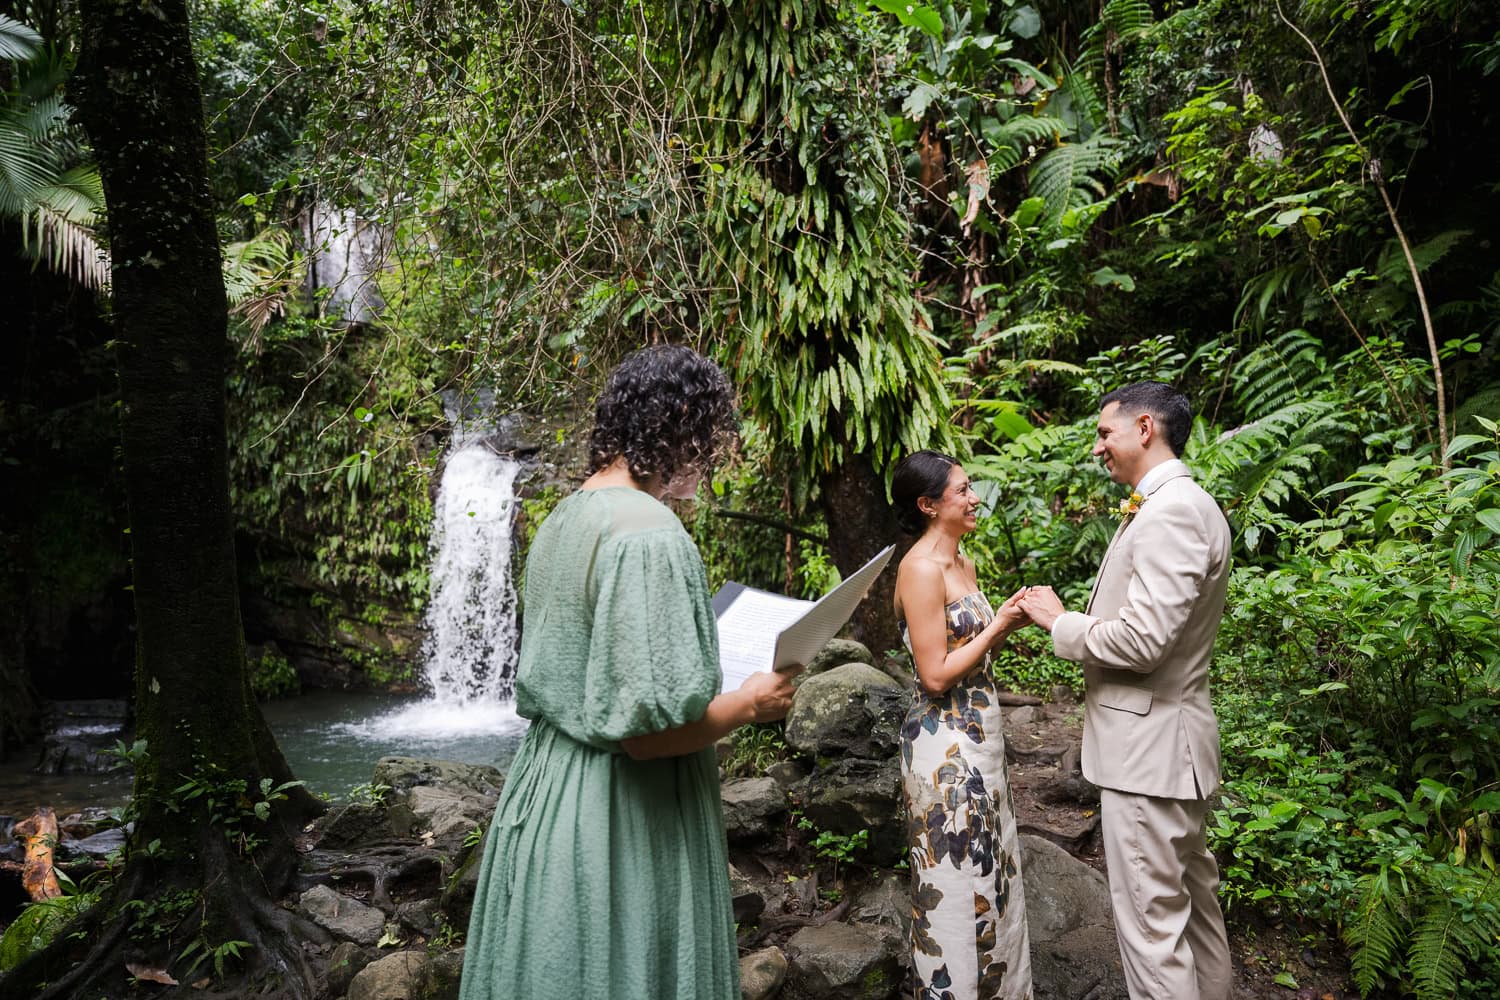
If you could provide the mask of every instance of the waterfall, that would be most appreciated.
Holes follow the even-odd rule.
[[[467,428],[461,414],[449,413],[455,429],[437,494],[431,538],[431,594],[425,622],[429,634],[423,649],[425,678],[431,694],[427,699],[362,721],[342,723],[333,728],[363,741],[399,741],[402,754],[451,754],[455,740],[472,737],[498,749],[513,745],[528,722],[516,715],[512,701],[518,652],[517,599],[512,570],[515,481],[521,465],[513,459],[496,453],[486,441],[493,428],[483,423]]]
[[[512,699],[516,658],[516,596],[511,563],[517,461],[496,455],[482,441],[459,445],[447,460],[435,506],[432,541],[431,596],[426,618],[429,636],[424,651],[426,677],[435,702],[451,705],[496,703]]]

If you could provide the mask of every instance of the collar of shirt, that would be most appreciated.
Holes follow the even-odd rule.
[[[1148,471],[1135,488],[1135,492],[1148,497],[1152,491],[1167,479],[1177,475],[1188,474],[1188,470],[1184,462],[1178,459],[1171,459],[1162,462]]]

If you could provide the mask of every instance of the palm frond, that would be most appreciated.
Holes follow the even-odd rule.
[[[230,244],[224,248],[223,270],[226,296],[231,306],[231,312],[245,317],[251,332],[250,344],[254,350],[259,351],[259,335],[274,318],[285,315],[287,299],[294,293],[295,282],[291,278],[293,258],[291,240],[285,231],[271,229],[258,234],[250,240]]]
[[[29,59],[42,49],[43,40],[39,34],[27,25],[8,16],[0,13],[0,59],[22,61]]]
[[[24,218],[32,208],[35,194],[49,185],[56,175],[52,158],[29,127],[26,113],[20,109],[0,109],[0,215]]]

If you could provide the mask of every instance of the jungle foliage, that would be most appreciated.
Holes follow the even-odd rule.
[[[989,514],[970,545],[987,591],[1049,581],[1076,607],[1112,532],[1116,494],[1088,455],[1099,394],[1122,382],[1157,377],[1184,385],[1199,411],[1186,457],[1231,518],[1237,564],[1215,678],[1228,776],[1211,828],[1232,916],[1273,915],[1348,943],[1359,989],[1425,997],[1494,995],[1500,837],[1500,437],[1500,251],[1492,241],[1500,200],[1492,158],[1476,153],[1500,109],[1500,10],[1481,0],[905,0],[498,5],[469,0],[370,6],[315,0],[291,10],[262,0],[202,0],[194,13],[238,351],[230,374],[232,467],[238,513],[273,587],[311,576],[347,600],[410,609],[421,605],[430,477],[442,447],[442,396],[488,386],[519,406],[587,408],[588,385],[625,349],[659,339],[691,342],[723,358],[744,390],[744,441],[691,518],[711,575],[815,594],[834,574],[816,496],[827,468],[856,452],[882,471],[900,450],[933,443],[954,449],[985,487]],[[41,26],[38,5],[18,4],[1,23],[0,172],[28,193],[0,203],[6,233],[39,225],[49,178],[88,161],[67,130],[63,78],[37,89],[38,30],[68,68],[67,19]],[[351,324],[331,295],[303,290],[314,206],[348,210],[381,233],[380,318]],[[1039,690],[1077,675],[1022,633],[998,665],[1008,685]]]

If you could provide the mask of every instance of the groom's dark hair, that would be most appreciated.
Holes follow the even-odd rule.
[[[1101,397],[1099,407],[1101,411],[1112,402],[1118,403],[1122,411],[1133,416],[1142,413],[1149,413],[1160,428],[1174,455],[1181,458],[1189,436],[1193,418],[1192,408],[1185,394],[1169,384],[1155,381],[1142,381],[1118,388]]]

